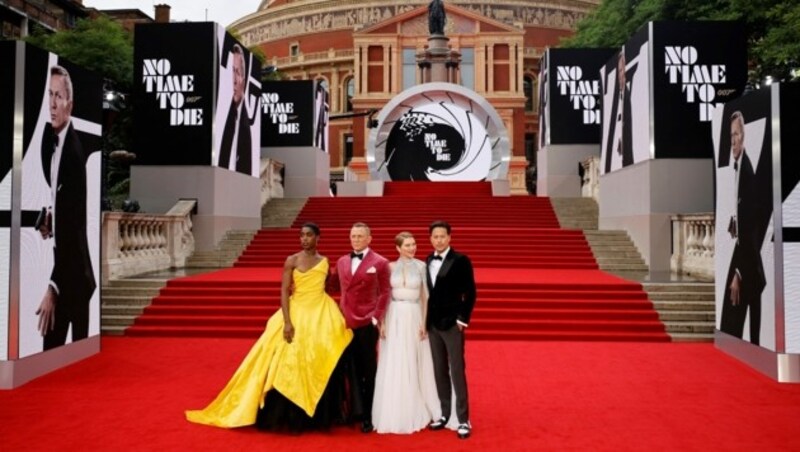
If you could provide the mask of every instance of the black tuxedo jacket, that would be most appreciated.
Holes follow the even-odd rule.
[[[58,170],[55,212],[53,218],[55,246],[54,251],[54,264],[50,280],[59,288],[59,303],[88,304],[96,286],[90,257],[86,232],[87,193],[86,182],[86,157],[77,134],[70,123],[66,133]],[[48,124],[44,137],[42,151],[42,166],[47,183],[53,188],[50,178],[50,169],[55,133]]]
[[[764,222],[760,220],[763,216],[762,210],[770,204],[761,201],[763,201],[751,162],[745,150],[742,154],[739,171],[738,199],[737,200],[738,240],[735,246],[727,278],[726,293],[729,292],[729,286],[735,270],[739,271],[742,279],[741,296],[746,299],[760,296],[766,284],[766,280],[760,250],[766,232],[763,226]],[[725,300],[730,300],[727,293]]]
[[[429,294],[427,322],[427,328],[435,327],[440,330],[446,330],[454,326],[458,319],[465,324],[469,323],[476,299],[476,288],[472,263],[468,257],[450,248],[442,263],[434,285],[431,278],[427,278],[427,282]],[[430,253],[425,262],[430,265],[434,254]]]
[[[225,168],[230,168],[230,158],[236,159],[235,168],[237,172],[252,175],[252,152],[251,123],[248,117],[243,98],[238,120],[238,132],[237,143],[233,144],[233,139],[236,126],[237,107],[233,102],[231,104],[225,125],[220,149],[219,166]]]
[[[632,131],[632,109],[631,94],[633,83],[633,79],[639,64],[635,64],[626,71],[626,81],[623,94],[623,98],[622,137],[622,167],[633,164]],[[619,103],[620,89],[616,79],[614,79],[614,100],[611,113],[611,122],[606,147],[606,152],[605,173],[611,172],[612,153],[618,151],[614,147],[615,142],[614,129],[614,122],[618,120],[619,110]]]

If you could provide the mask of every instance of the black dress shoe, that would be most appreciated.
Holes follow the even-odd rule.
[[[373,432],[374,428],[373,424],[369,421],[363,421],[361,427],[362,434],[363,433],[368,433]]]
[[[460,423],[457,429],[457,434],[458,438],[462,439],[466,439],[470,437],[471,433],[471,426],[469,422],[461,424]]]
[[[441,417],[441,418],[430,423],[428,427],[431,430],[439,430],[444,429],[448,421],[448,419],[444,417]]]

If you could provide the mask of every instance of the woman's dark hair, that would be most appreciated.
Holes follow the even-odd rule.
[[[316,236],[320,236],[321,235],[319,226],[316,224],[312,222],[306,222],[301,226],[301,230],[303,228],[307,228],[313,231]]]

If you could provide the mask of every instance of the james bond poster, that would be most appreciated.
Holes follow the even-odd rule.
[[[216,24],[216,48],[219,65],[217,69],[217,91],[214,121],[214,144],[212,156],[212,165],[225,168],[258,178],[260,151],[261,119],[259,106],[261,93],[260,64],[248,50],[231,36],[222,26]]]
[[[12,176],[11,172],[13,161],[12,149],[14,141],[14,103],[15,85],[14,81],[16,48],[17,44],[11,41],[0,42],[0,61],[11,62],[0,66],[0,99],[4,100],[0,105],[0,149],[4,150],[0,154],[0,360],[8,360],[9,319],[10,297],[11,221],[11,214]]]
[[[549,95],[550,91],[549,84],[549,63],[550,55],[553,49],[548,49],[540,60],[541,67],[539,75],[538,91],[539,107],[539,129],[538,133],[539,141],[538,150],[542,150],[550,141],[548,124],[549,124],[550,109],[549,108]]]
[[[99,76],[84,70],[53,54],[26,45],[25,60],[23,135],[23,153],[21,173],[20,289],[19,328],[19,358],[100,334],[99,284],[100,250],[100,205],[102,82]]]
[[[299,80],[295,81],[271,81],[263,83],[261,108],[262,114],[261,145],[265,147],[290,147],[313,146],[315,142],[315,82],[311,80]]]
[[[644,26],[599,70],[603,95],[602,106],[601,159],[600,164],[601,175],[650,159],[651,125],[649,90],[650,83],[649,62],[648,28]]]
[[[797,155],[800,150],[800,131],[797,126],[800,122],[800,113],[797,107],[800,102],[800,84],[784,84],[773,86],[771,90],[778,90],[780,101],[780,143],[781,165],[782,236],[784,296],[784,316],[787,353],[800,354],[800,160]]]
[[[614,53],[614,49],[549,49],[545,55],[547,72],[541,73],[545,83],[542,92],[544,96],[540,109],[540,128],[546,128],[543,145],[552,144],[598,144],[600,139],[601,109],[602,90],[598,68],[602,67]],[[546,121],[541,120],[542,115]]]
[[[715,273],[717,328],[722,332],[775,351],[775,252],[773,218],[772,123],[770,90],[762,90],[733,101],[716,110],[713,117],[712,139],[715,152],[716,205],[715,220]]]
[[[217,25],[213,23],[171,23],[167,24],[144,24],[136,26],[134,48],[134,129],[134,151],[137,155],[135,165],[210,165],[212,154],[212,126],[214,122],[213,101],[215,91],[214,72],[218,68],[214,52]],[[228,64],[228,87],[231,83],[232,62]]]
[[[746,34],[742,22],[714,22],[652,22],[654,125],[655,158],[710,158],[712,154],[711,132],[710,125],[713,111],[716,107],[739,97],[743,91],[747,78]]]

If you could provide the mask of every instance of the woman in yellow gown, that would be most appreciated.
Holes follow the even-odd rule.
[[[228,428],[253,425],[259,417],[259,425],[268,428],[287,426],[293,430],[315,425],[317,420],[328,421],[331,413],[319,413],[317,407],[335,410],[339,408],[335,399],[340,393],[337,364],[354,333],[346,328],[344,319],[336,303],[324,290],[329,265],[326,258],[318,254],[316,247],[320,232],[314,223],[306,223],[301,227],[300,236],[302,251],[288,257],[284,265],[281,289],[281,310],[271,316],[264,331],[220,394],[204,410],[186,411],[186,418],[191,422]],[[288,295],[293,284],[293,294]]]

